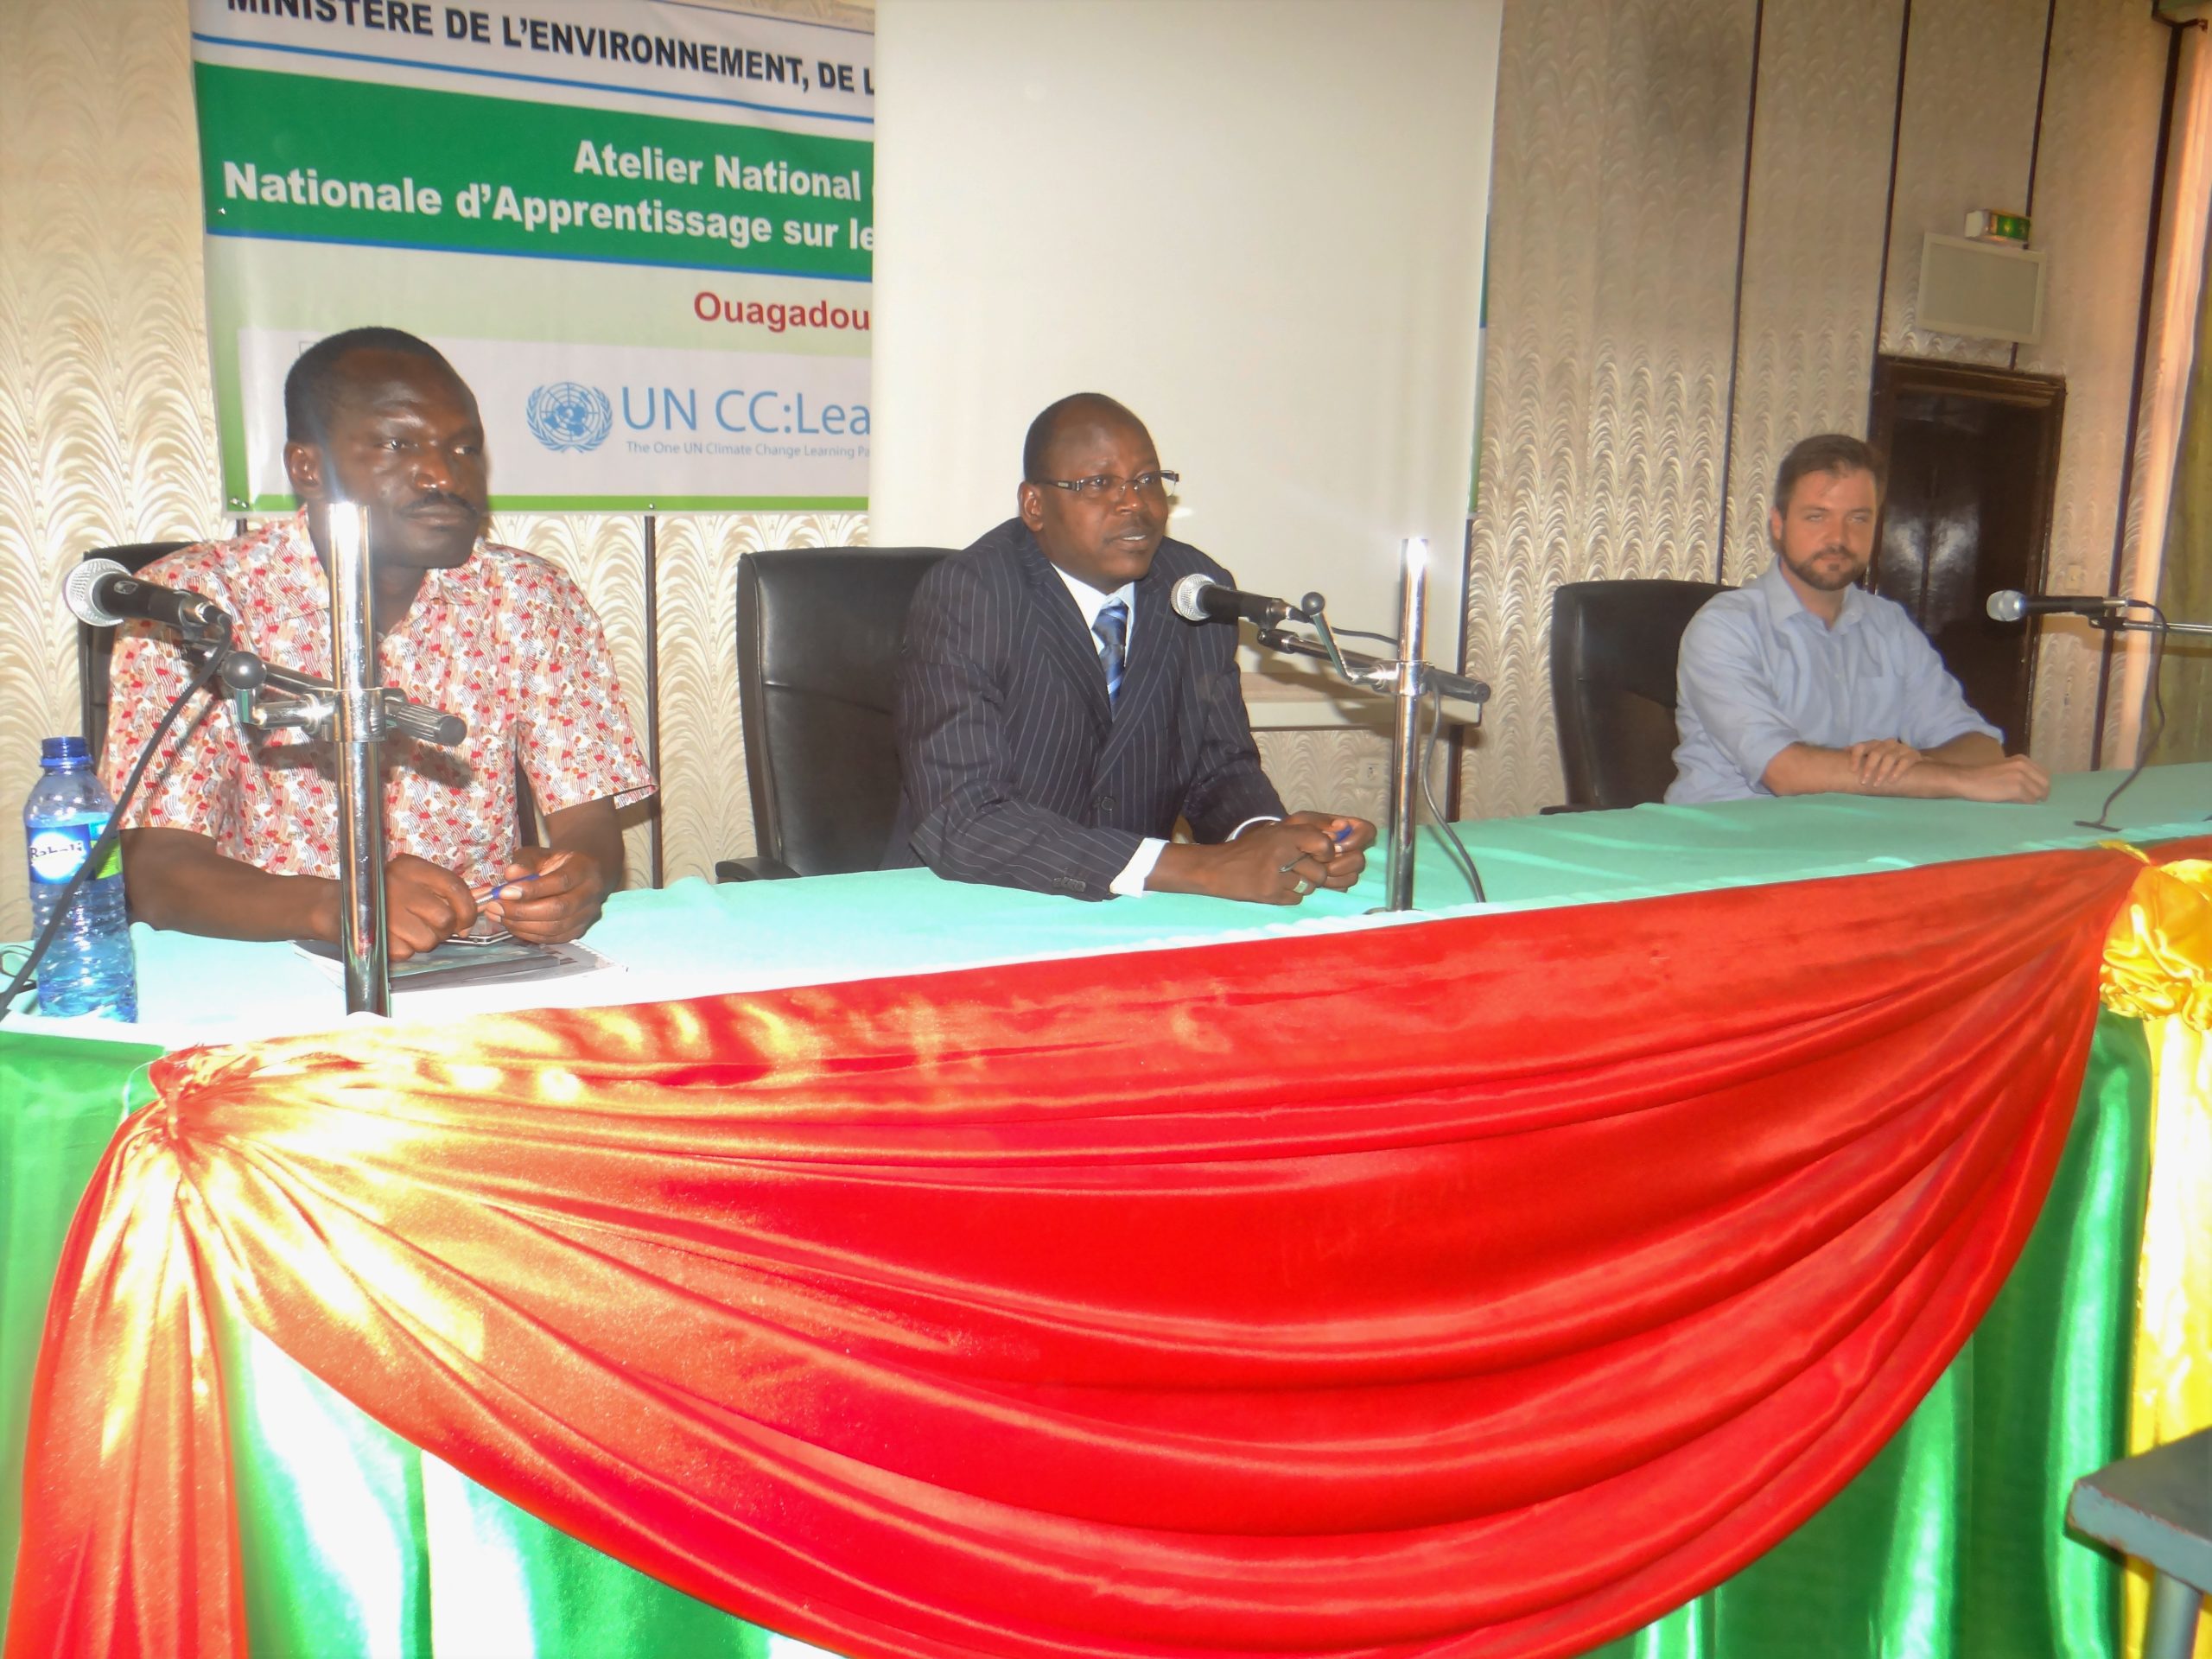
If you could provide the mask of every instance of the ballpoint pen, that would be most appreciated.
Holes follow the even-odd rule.
[[[539,879],[539,873],[533,872],[522,877],[509,879],[492,885],[488,891],[473,893],[480,905],[490,904],[502,899],[512,889],[524,886]]]
[[[1338,829],[1329,833],[1332,847],[1340,849],[1347,843],[1354,831],[1354,826],[1349,823]],[[1288,873],[1295,868],[1298,859],[1280,868],[1282,873]]]

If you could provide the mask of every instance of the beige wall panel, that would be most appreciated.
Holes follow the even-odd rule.
[[[2113,8],[2100,0],[2057,0],[2033,213],[2033,245],[2047,251],[2044,339],[2019,351],[2018,368],[2065,377],[2067,394],[2045,590],[2062,593],[2103,593],[2109,586],[2122,476],[2168,32],[2143,10]],[[2035,756],[2053,769],[2078,770],[2091,763],[2102,640],[2084,625],[2065,621],[2041,629],[2030,737]],[[2132,569],[2122,569],[2120,592],[2127,592]]]
[[[2010,347],[2003,343],[1921,333],[1913,325],[1924,234],[1961,235],[1966,212],[1980,207],[2017,211],[2026,200],[2048,4],[2043,0],[1925,0],[1912,10],[1882,334],[1885,352],[2003,366],[2010,362]]]
[[[1604,575],[1708,575],[1715,568],[1753,13],[1751,0],[1576,0],[1551,4],[1510,4],[1502,40],[1492,197],[1486,377],[1469,587],[1468,665],[1499,689],[1483,734],[1469,753],[1464,810],[1473,817],[1529,813],[1561,795],[1547,667],[1549,594],[1561,582]]]
[[[790,547],[861,545],[868,540],[866,515],[858,513],[684,515],[661,518],[658,540],[664,880],[710,876],[715,861],[754,852],[737,688],[734,611],[736,560],[746,551]]]
[[[1289,810],[1339,812],[1364,817],[1380,825],[1387,810],[1389,740],[1383,732],[1357,728],[1306,730],[1262,730],[1255,734],[1263,767]]]
[[[1827,7],[1777,3],[1764,9],[1746,226],[1723,581],[1739,584],[1763,571],[1770,558],[1766,527],[1773,475],[1784,453],[1800,438],[1825,430],[1865,434],[1873,357],[1881,245],[1889,182],[1888,137],[1894,112],[1904,0],[1872,0],[1844,18]],[[1839,134],[1860,135],[1859,142],[1838,143]]]
[[[0,0],[0,797],[11,823],[35,775],[38,739],[79,729],[73,624],[59,600],[63,577],[86,548],[111,543],[204,537],[220,529],[200,270],[197,160],[183,7],[138,0],[86,0],[64,6]],[[25,935],[29,916],[20,853],[0,855],[0,938]]]
[[[2175,151],[2170,159],[2161,237],[2166,246],[2158,276],[2128,530],[2135,596],[2156,600],[2177,620],[2212,617],[2212,279],[2201,256],[2212,216],[2212,35],[2191,29],[2182,34]],[[2170,762],[2212,759],[2212,649],[2182,650],[2178,640],[2165,652],[2160,679],[2164,716],[2155,758]],[[2133,755],[2133,731],[2120,722],[2141,704],[2141,687],[2126,688],[2115,678],[2106,754]],[[2193,260],[2183,250],[2201,251]]]

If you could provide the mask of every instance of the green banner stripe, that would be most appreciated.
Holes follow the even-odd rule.
[[[772,131],[748,126],[200,64],[195,65],[207,224],[212,232],[489,253],[522,254],[866,280],[873,269],[873,143]]]

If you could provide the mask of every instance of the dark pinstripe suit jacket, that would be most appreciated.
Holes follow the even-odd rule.
[[[1027,528],[1014,518],[935,567],[921,582],[906,620],[894,718],[903,792],[886,865],[926,864],[943,877],[1103,899],[1144,836],[1166,836],[1184,816],[1201,842],[1219,842],[1250,817],[1283,812],[1279,796],[1261,769],[1235,666],[1236,628],[1222,624],[1191,624],[1173,613],[1169,594],[1177,579],[1198,570],[1227,582],[1228,573],[1191,545],[1166,539],[1135,592],[1135,624],[1120,699],[1109,706],[1096,646],[1073,600]]]

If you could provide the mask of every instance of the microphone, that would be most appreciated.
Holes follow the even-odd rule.
[[[225,683],[235,691],[250,692],[265,688],[295,697],[311,700],[334,698],[338,689],[332,682],[271,664],[251,652],[233,651],[227,655],[219,671]],[[444,747],[456,747],[467,741],[468,727],[460,716],[413,701],[396,688],[380,687],[378,692],[384,719],[392,731]]]
[[[2127,607],[2127,600],[2105,595],[2067,595],[2027,594],[2016,590],[2000,590],[1991,594],[1986,607],[1987,616],[2001,622],[2018,622],[2031,615],[2053,614],[2079,615],[2094,619],[2113,616]]]
[[[1306,607],[1282,600],[1234,588],[1201,573],[1194,573],[1177,581],[1171,593],[1171,606],[1177,614],[1193,622],[1216,620],[1234,622],[1240,618],[1248,619],[1262,627],[1269,627],[1293,615],[1308,615]]]
[[[81,562],[65,581],[64,599],[68,610],[80,620],[92,626],[112,626],[127,620],[145,620],[161,624],[190,636],[215,632],[230,621],[227,613],[204,595],[141,581],[115,560],[96,559]]]

